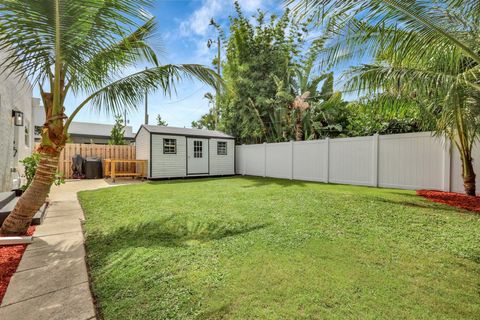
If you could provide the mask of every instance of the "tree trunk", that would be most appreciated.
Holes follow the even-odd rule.
[[[301,141],[303,140],[303,136],[302,119],[302,115],[300,111],[297,111],[297,117],[295,127],[295,137],[296,141]]]
[[[13,210],[4,222],[0,230],[0,235],[10,236],[13,235],[24,235],[29,227],[33,217],[43,204],[45,201],[50,191],[51,186],[55,178],[55,174],[58,166],[59,158],[60,153],[51,154],[40,151],[40,162],[37,168],[35,175],[31,184],[21,197]]]
[[[467,155],[463,157],[462,158],[462,165],[463,173],[464,189],[466,194],[470,196],[476,196],[476,177],[473,166],[473,161],[471,157]]]

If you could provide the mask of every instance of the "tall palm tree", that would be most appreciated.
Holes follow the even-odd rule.
[[[305,55],[298,63],[287,64],[287,71],[282,79],[274,77],[277,87],[276,99],[272,102],[280,106],[285,105],[287,109],[282,112],[277,109],[275,113],[279,115],[281,120],[274,121],[284,128],[279,127],[276,131],[282,133],[280,137],[285,138],[288,136],[285,131],[292,131],[296,141],[302,141],[305,137],[305,127],[311,128],[309,123],[305,123],[308,119],[307,114],[311,107],[311,101],[317,101],[320,99],[327,99],[331,96],[332,92],[327,93],[329,96],[322,97],[324,90],[331,85],[333,90],[333,73],[316,73],[315,67],[319,54],[323,47],[324,39],[321,38],[314,41]],[[323,80],[322,92],[319,92],[319,86]]]
[[[325,60],[334,64],[346,59],[359,58],[372,55],[376,58],[374,62],[354,69],[349,87],[372,92],[390,92],[393,87],[401,99],[408,98],[426,106],[431,110],[436,109],[437,129],[439,133],[449,136],[455,144],[461,155],[465,192],[470,195],[475,195],[475,174],[472,161],[472,148],[479,135],[478,100],[480,92],[480,42],[478,37],[480,16],[480,2],[476,0],[403,0],[288,0],[287,3],[295,6],[297,14],[306,15],[313,14],[320,18],[319,22],[337,36],[328,50]]]
[[[217,85],[218,78],[215,72],[198,65],[160,65],[155,51],[147,42],[155,30],[155,20],[143,9],[151,5],[150,0],[117,0],[113,1],[91,0],[2,0],[0,4],[0,50],[6,51],[7,57],[0,65],[3,72],[27,77],[39,88],[45,109],[46,121],[42,129],[39,148],[40,163],[30,186],[22,196],[0,230],[2,235],[24,234],[31,222],[32,217],[46,199],[53,181],[61,152],[68,138],[68,129],[75,116],[84,108],[88,106],[98,111],[116,114],[126,109],[133,110],[146,94],[160,88],[165,94],[170,94],[176,82],[183,77],[195,77],[210,85]],[[88,97],[77,106],[69,116],[65,114],[64,101],[68,94],[84,94]],[[125,70],[134,67],[136,62],[148,63],[154,67],[124,76]]]

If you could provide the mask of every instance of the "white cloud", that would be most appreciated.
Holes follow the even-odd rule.
[[[203,0],[202,5],[197,10],[192,13],[188,19],[180,23],[180,34],[183,36],[189,36],[194,35],[205,36],[208,32],[210,21],[213,17],[216,21],[225,18],[233,12],[233,0]],[[259,9],[264,9],[271,4],[271,0],[238,0],[243,12],[248,14],[256,11]]]
[[[242,9],[246,12],[252,12],[257,11],[258,8],[262,9],[265,7],[266,3],[268,3],[271,1],[253,0],[240,0],[238,1]]]
[[[202,5],[200,8],[193,12],[191,16],[185,21],[181,22],[180,27],[180,31],[181,35],[186,36],[191,35],[191,33],[198,35],[204,35],[207,33],[211,19],[222,11],[222,0],[204,0]]]

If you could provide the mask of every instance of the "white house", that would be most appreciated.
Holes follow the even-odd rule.
[[[138,131],[135,138],[136,150],[136,157],[140,160],[148,160],[148,179],[184,177],[195,176],[210,176],[233,175],[235,172],[235,141],[233,137],[222,132],[198,129],[191,129],[162,126],[142,125]]]
[[[32,109],[35,105],[39,105],[39,99],[33,98],[32,87],[28,80],[10,75],[6,72],[0,73],[0,174],[0,192],[12,190],[20,187],[21,183],[20,177],[23,173],[23,166],[18,162],[30,155],[34,149],[33,128],[33,118]],[[0,51],[0,61],[4,61],[5,57],[4,53]]]
[[[111,136],[111,132],[113,128],[113,125],[73,121],[69,128],[69,132],[70,138],[69,142],[73,143],[96,144],[108,144]],[[41,135],[40,137],[41,129],[45,122],[45,114],[43,106],[36,106],[33,111],[34,121],[35,141],[40,141]],[[132,126],[125,126],[124,131],[124,137],[127,142],[133,142],[135,135],[132,130]]]

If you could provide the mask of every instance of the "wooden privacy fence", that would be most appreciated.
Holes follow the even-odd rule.
[[[136,160],[135,146],[131,145],[107,145],[85,144],[74,144],[68,143],[60,155],[59,166],[59,172],[63,174],[65,178],[71,178],[72,174],[72,157],[78,154],[84,158],[89,157],[96,157],[101,159],[103,164],[103,159]],[[133,166],[136,164],[132,164],[119,164],[119,170],[126,171],[130,171],[134,169]]]

